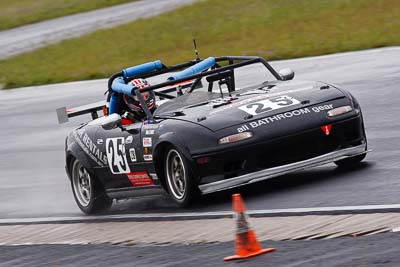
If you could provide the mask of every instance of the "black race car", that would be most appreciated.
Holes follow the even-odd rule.
[[[165,66],[159,60],[126,69],[112,76],[109,81],[109,89],[114,95],[106,101],[68,110],[62,108],[57,110],[59,121],[64,123],[70,117],[88,113],[92,114],[93,121],[82,124],[68,134],[65,145],[66,171],[70,180],[76,202],[83,212],[89,214],[101,211],[111,206],[112,200],[160,193],[165,189],[179,206],[187,206],[200,194],[206,194],[255,182],[304,169],[333,162],[340,166],[352,166],[364,159],[368,150],[361,109],[356,99],[347,91],[326,83],[293,80],[294,72],[287,68],[277,72],[263,58],[229,56],[191,61],[173,66]],[[150,80],[153,85],[140,91],[154,91],[158,98],[159,106],[153,114],[145,109],[147,116],[144,121],[128,125],[121,125],[121,114],[116,113],[98,118],[97,111],[104,110],[105,114],[110,106],[117,105],[120,94],[135,94],[134,89],[124,84],[138,77]],[[139,101],[145,101],[138,93]],[[117,80],[124,82],[116,85]]]

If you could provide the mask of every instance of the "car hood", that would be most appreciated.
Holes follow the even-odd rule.
[[[271,83],[267,83],[257,87],[244,89],[233,92],[231,96],[224,94],[223,99],[219,93],[214,93],[199,91],[184,95],[169,101],[160,106],[156,111],[154,115],[158,117],[185,121],[201,125],[213,131],[216,131],[262,118],[295,110],[303,109],[317,104],[344,97],[346,96],[338,89],[330,85],[321,82],[299,81],[278,81]]]

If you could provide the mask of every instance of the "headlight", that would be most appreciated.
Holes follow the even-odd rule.
[[[353,110],[354,109],[350,106],[341,106],[343,107],[339,107],[328,111],[327,114],[330,117],[332,117],[344,114],[349,112]]]
[[[224,137],[220,139],[219,139],[218,143],[221,144],[225,144],[232,143],[247,139],[252,137],[253,135],[253,133],[251,132],[243,132],[241,133],[235,134]]]

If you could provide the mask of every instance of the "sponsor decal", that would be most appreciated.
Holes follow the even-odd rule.
[[[154,129],[149,129],[151,130],[146,130],[145,133],[147,135],[154,135],[155,131]]]
[[[147,172],[133,172],[127,174],[128,178],[133,186],[143,186],[154,185],[154,183],[150,176],[149,176]]]
[[[126,140],[126,144],[131,144],[133,141],[133,135],[132,137],[131,135],[127,137]]]
[[[146,122],[143,126],[144,129],[155,129],[159,128],[159,124],[146,124]]]
[[[152,154],[145,154],[143,155],[144,161],[152,161],[153,159]]]
[[[103,144],[103,139],[97,139],[97,144],[99,145]]]
[[[127,173],[131,172],[127,161],[125,149],[125,138],[121,137],[117,137],[119,138],[110,138],[106,139],[106,149],[109,166],[110,169],[113,174],[118,174]]]
[[[326,105],[322,105],[310,108],[306,108],[298,109],[279,114],[267,117],[254,121],[248,123],[243,125],[238,128],[237,129],[238,134],[239,133],[247,131],[257,128],[261,126],[270,124],[274,122],[293,117],[301,116],[305,114],[312,113],[318,113],[324,110],[328,110],[333,108],[333,104],[330,104]]]
[[[295,116],[299,116],[312,112],[307,108],[302,108],[304,109],[299,109],[272,116],[271,116],[254,121],[248,123],[236,129],[239,133],[262,126],[263,125],[269,124],[283,119],[290,118]]]
[[[315,107],[312,107],[312,109],[315,113],[319,113],[320,111],[333,109],[333,104],[328,104],[330,105],[323,105]]]
[[[329,135],[331,132],[332,124],[328,124],[328,125],[321,126],[321,130],[323,131],[326,136],[330,136]]]
[[[150,153],[150,148],[146,147],[143,149],[143,153],[146,154],[150,154],[151,152]]]
[[[149,174],[153,181],[156,180],[158,180],[157,174],[155,173],[151,173]]]
[[[275,97],[252,103],[238,107],[241,110],[251,115],[258,115],[267,112],[275,110],[294,105],[300,104],[300,101],[296,99],[286,95],[283,96]]]
[[[143,147],[152,147],[152,138],[150,137],[144,137],[143,140]]]
[[[84,128],[73,132],[74,137],[78,144],[87,155],[94,161],[99,165],[102,166],[107,165],[107,158],[91,139],[85,131],[85,129]]]
[[[135,149],[136,148],[131,148],[130,150],[129,148],[129,153],[131,161],[132,162],[136,162],[137,160]]]

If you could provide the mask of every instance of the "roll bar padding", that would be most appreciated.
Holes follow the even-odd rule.
[[[111,87],[114,92],[120,93],[132,96],[134,94],[133,89],[135,86],[131,84],[126,84],[124,78],[120,77],[117,77],[113,82]]]
[[[161,61],[159,60],[151,62],[150,62],[135,66],[127,68],[122,70],[122,73],[125,78],[153,71],[162,69],[163,67],[163,65]]]
[[[167,80],[171,81],[180,79],[199,73],[206,70],[211,67],[216,63],[216,61],[214,57],[210,57],[206,59],[205,59],[198,63],[176,74],[167,78],[169,79]]]

